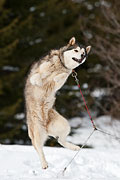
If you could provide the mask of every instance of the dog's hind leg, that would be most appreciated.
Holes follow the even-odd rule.
[[[47,162],[44,155],[43,148],[44,142],[46,141],[47,137],[47,135],[45,131],[41,128],[38,128],[40,127],[36,125],[35,131],[34,134],[34,145],[39,155],[41,163],[43,169],[46,169],[48,166]]]
[[[57,112],[53,109],[49,110],[49,119],[50,121],[48,127],[48,134],[58,139],[58,142],[63,146],[69,149],[74,150],[79,150],[80,148],[80,147],[66,141],[66,138],[67,136],[70,132],[70,127],[68,121]]]
[[[29,135],[32,141],[32,143],[34,147],[38,153],[40,158],[41,165],[43,169],[46,169],[48,166],[47,162],[44,155],[43,148],[44,142],[46,141],[47,137],[47,135],[44,129],[42,128],[44,127],[40,127],[39,123],[37,123],[37,120],[36,122],[31,124],[32,125],[28,125],[28,129]]]

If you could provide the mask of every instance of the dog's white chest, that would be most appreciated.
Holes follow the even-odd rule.
[[[64,73],[60,74],[54,77],[55,85],[55,91],[59,90],[64,84],[66,81],[69,75],[67,73]]]

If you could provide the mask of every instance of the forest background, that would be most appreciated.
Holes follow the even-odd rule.
[[[120,119],[120,50],[120,15],[119,11],[120,5],[120,1],[116,0],[55,0],[22,0],[18,1],[14,0],[0,0],[0,143],[9,144],[29,144],[31,143],[28,137],[25,117],[24,98],[24,93],[25,78],[29,70],[30,66],[35,60],[39,60],[41,56],[53,49],[55,49],[65,45],[74,35],[79,43],[86,46],[91,45],[92,47],[90,54],[86,62],[78,68],[76,69],[80,82],[82,90],[93,117],[94,118],[104,115],[111,115],[111,123],[115,118]],[[57,110],[68,119],[75,117],[85,117],[86,113],[84,105],[73,78],[70,76],[67,82],[57,94],[56,107]],[[47,145],[53,146],[54,143],[53,139],[47,141]]]

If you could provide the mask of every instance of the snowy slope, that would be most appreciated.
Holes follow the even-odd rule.
[[[71,159],[75,153],[75,152],[66,149],[60,148],[55,148],[45,147],[44,149],[46,156],[47,159],[49,163],[49,167],[46,171],[41,169],[39,159],[33,147],[29,146],[20,146],[16,145],[10,146],[5,146],[1,145],[0,148],[0,180],[37,180],[46,179],[46,178],[51,180],[58,179],[71,179],[75,180],[79,179],[84,180],[95,180],[99,179],[110,180],[115,180],[120,179],[120,150],[116,148],[117,149],[107,149],[107,151],[103,150],[93,149],[83,149],[76,158],[73,162],[68,168],[63,177],[62,172],[62,171],[66,165]]]
[[[73,135],[68,137],[68,140],[77,144],[83,144],[85,140],[89,135],[92,132],[93,128],[90,120],[89,117],[83,118],[75,117],[77,118],[72,118],[70,121],[70,126],[73,127],[73,131],[74,133]],[[120,140],[117,140],[113,138],[112,137],[101,133],[97,131],[96,131],[88,142],[87,145],[91,146],[94,148],[103,148],[116,148],[116,147],[120,149]],[[110,133],[115,136],[120,137],[120,121],[113,119],[115,120],[111,121],[111,117],[109,116],[102,116],[94,120],[95,124],[98,128]],[[80,128],[77,128],[78,127]]]
[[[76,152],[64,148],[60,148],[44,147],[45,155],[49,165],[49,168],[46,170],[42,170],[40,164],[39,158],[36,152],[32,146],[7,145],[0,145],[0,180],[41,180],[45,179],[54,180],[68,179],[77,180],[120,180],[120,141],[119,141],[108,136],[102,134],[98,132],[95,132],[87,144],[88,145],[94,147],[89,149],[82,149],[73,161],[66,171],[63,176],[62,172],[65,167],[70,161]],[[74,118],[70,120],[71,127],[72,125],[74,133],[73,136],[69,136],[68,140],[77,144],[83,144],[87,137],[91,133],[92,129],[90,121],[86,118],[82,119],[78,118]],[[113,134],[120,136],[120,122],[116,121],[112,124],[111,123],[110,117],[106,116],[101,117],[95,120],[97,127],[104,129]],[[79,126],[79,128],[75,127]]]

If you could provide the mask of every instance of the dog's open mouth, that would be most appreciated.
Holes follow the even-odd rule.
[[[78,59],[74,57],[72,59],[77,62],[80,63],[82,62],[84,58]]]

